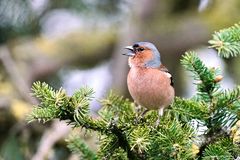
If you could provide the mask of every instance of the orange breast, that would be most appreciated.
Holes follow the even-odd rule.
[[[174,90],[172,86],[169,84],[171,83],[169,78],[166,73],[157,69],[138,67],[133,66],[130,70],[128,76],[127,82],[129,91],[134,100],[139,104],[149,109],[158,109],[163,107],[167,107],[173,101],[174,95]]]

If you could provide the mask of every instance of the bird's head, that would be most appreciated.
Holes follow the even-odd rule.
[[[130,67],[133,66],[138,66],[152,68],[156,68],[160,67],[161,63],[160,56],[160,54],[158,50],[155,46],[155,45],[149,42],[138,42],[131,46],[126,46],[125,49],[126,49],[130,52],[123,54],[124,55],[129,56],[129,63]]]

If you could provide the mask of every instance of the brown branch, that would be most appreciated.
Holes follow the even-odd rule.
[[[32,158],[32,160],[42,160],[46,159],[49,152],[56,142],[57,142],[61,139],[62,139],[68,135],[71,129],[71,126],[67,125],[64,121],[54,121],[51,128],[47,130],[46,130],[41,139],[38,149],[36,153]]]
[[[0,109],[6,109],[10,104],[10,99],[6,97],[0,97]]]
[[[0,60],[1,60],[4,67],[10,78],[12,82],[15,86],[22,98],[28,102],[35,104],[37,100],[30,96],[30,87],[26,82],[26,81],[22,75],[21,75],[19,70],[16,64],[12,58],[10,54],[10,53],[9,49],[5,46],[0,46]]]

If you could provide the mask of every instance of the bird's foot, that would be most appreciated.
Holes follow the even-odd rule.
[[[150,110],[146,109],[140,114],[140,118],[141,116],[143,118],[145,114]]]
[[[137,112],[139,113],[137,116],[136,123],[140,123],[143,122],[144,118],[144,115],[150,110],[146,109],[141,112]],[[141,107],[141,109],[142,109],[142,108]]]
[[[140,112],[142,108],[141,105],[136,105],[135,109],[136,107],[135,112],[139,115]]]
[[[144,108],[140,105],[136,105],[138,104],[135,102],[136,106],[135,109],[135,113],[136,111],[137,116],[140,116]]]

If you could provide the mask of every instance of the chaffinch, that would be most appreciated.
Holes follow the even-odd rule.
[[[172,102],[174,98],[175,92],[173,86],[173,80],[171,75],[167,68],[161,63],[160,54],[158,50],[155,45],[149,42],[138,42],[133,45],[124,47],[130,52],[123,54],[124,55],[129,56],[128,62],[130,67],[130,70],[128,74],[127,81],[128,89],[132,97],[137,104],[143,106],[149,110],[159,110],[159,117],[163,115],[164,109],[169,106]],[[158,120],[157,124],[159,122],[159,118]]]

